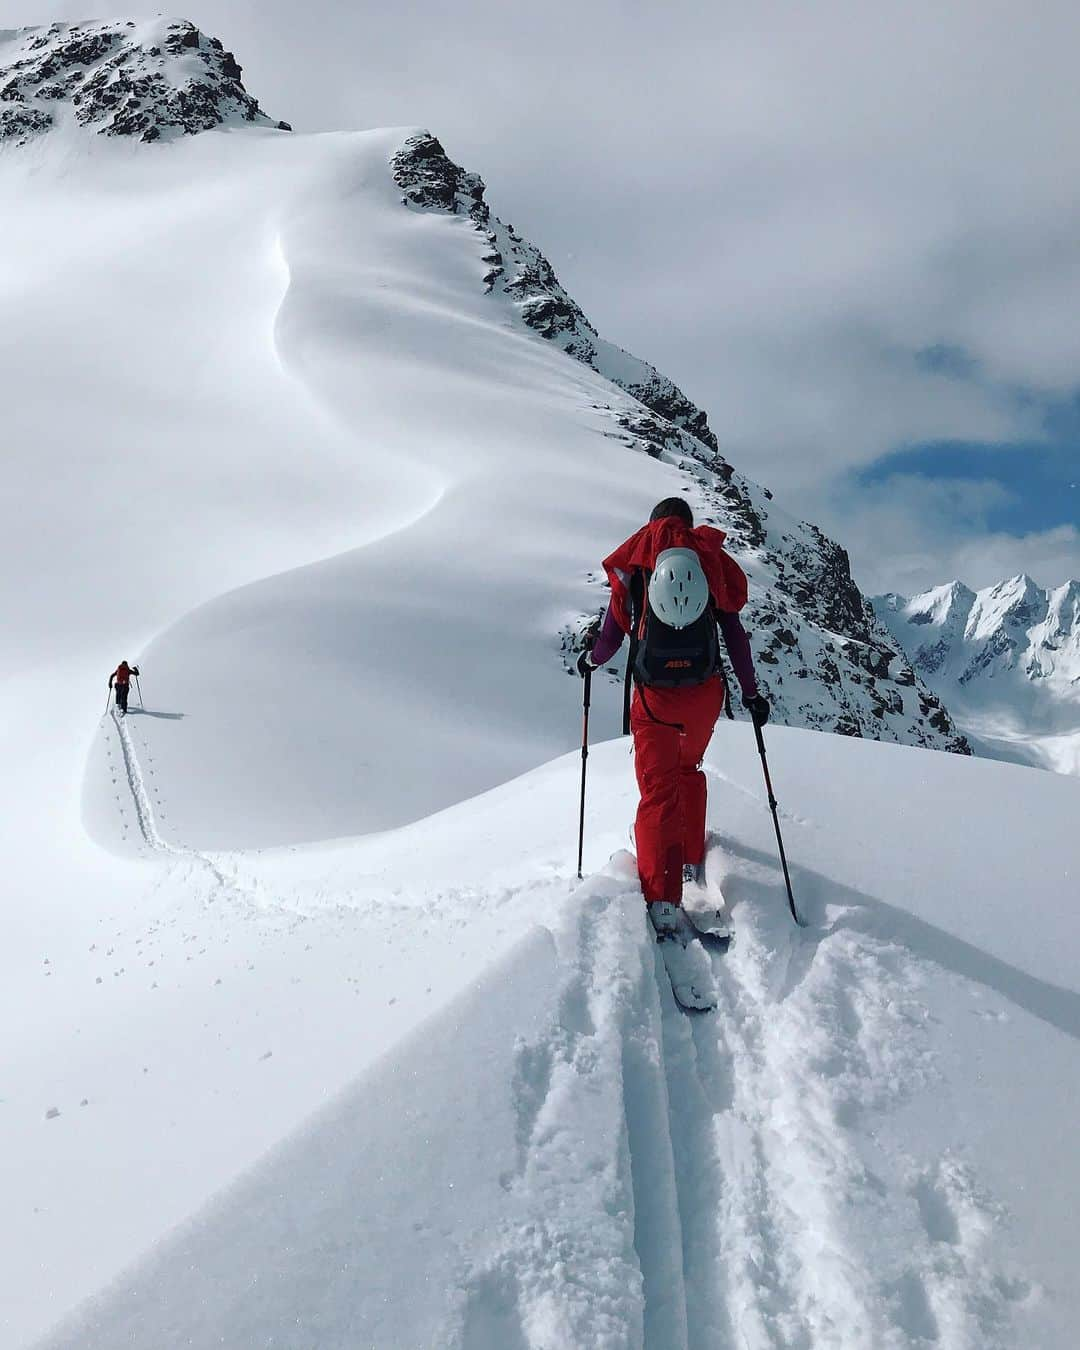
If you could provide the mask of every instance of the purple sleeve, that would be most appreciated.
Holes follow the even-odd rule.
[[[757,694],[757,684],[748,637],[737,614],[725,612],[719,612],[719,624],[729,656],[744,697],[751,698]]]
[[[621,645],[625,635],[614,615],[612,608],[609,604],[599,635],[593,646],[590,659],[594,666],[604,666],[615,654]]]

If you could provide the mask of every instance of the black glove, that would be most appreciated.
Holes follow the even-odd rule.
[[[754,725],[758,728],[762,727],[768,722],[770,711],[770,706],[766,698],[758,693],[751,697],[743,696],[743,705],[749,712]]]
[[[580,653],[576,665],[577,671],[583,678],[588,671],[595,669],[590,658],[590,651],[587,649]]]

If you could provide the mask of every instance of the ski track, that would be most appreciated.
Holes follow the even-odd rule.
[[[184,853],[166,842],[159,832],[152,802],[126,717],[118,715],[114,709],[111,713],[112,720],[116,728],[120,745],[129,788],[131,793],[138,823],[144,842],[151,850],[174,853]]]
[[[741,906],[734,945],[714,958],[720,998],[717,1015],[694,1023],[692,1033],[702,1091],[712,1090],[713,1119],[684,1106],[692,1121],[673,1120],[673,1136],[688,1153],[711,1146],[706,1178],[692,1193],[715,1196],[709,1261],[687,1285],[691,1294],[709,1277],[722,1289],[727,1331],[719,1330],[716,1293],[700,1296],[689,1345],[704,1347],[895,1350],[917,1344],[942,1344],[958,1350],[1011,1346],[1011,1308],[1031,1291],[1027,1283],[993,1268],[986,1246],[993,1224],[1004,1217],[961,1158],[917,1158],[918,1138],[906,1140],[907,1157],[877,1146],[872,1122],[938,1080],[920,990],[925,975],[913,955],[897,946],[840,928],[819,934],[787,925],[779,889],[774,913]],[[674,1099],[692,1100],[690,1071],[668,1053],[668,1077],[681,1073],[688,1086],[671,1091]]]
[[[189,847],[168,841],[160,831],[153,798],[162,806],[158,787],[149,788],[128,716],[120,717],[113,708],[110,715],[117,732],[125,771],[137,821],[145,848],[152,853],[165,855],[179,861],[185,861],[192,867],[193,879],[200,873],[211,883],[206,903],[212,903],[219,895],[226,895],[249,911],[266,912],[268,903],[256,884],[247,886],[240,883],[237,865],[232,863],[232,876],[224,870],[227,864]],[[152,753],[144,742],[143,751],[148,763],[153,764]]]
[[[719,995],[716,1013],[687,1015],[678,1008],[623,855],[607,868],[576,889],[557,940],[565,973],[554,1020],[539,1039],[519,1042],[511,1091],[517,1122],[518,1164],[501,1185],[524,1204],[532,1220],[496,1234],[491,1255],[481,1266],[461,1270],[455,1350],[552,1350],[556,1346],[625,1350],[887,1350],[938,1343],[952,1350],[1003,1350],[1015,1342],[1010,1312],[1032,1292],[1028,1281],[992,1266],[987,1249],[993,1226],[1005,1217],[962,1157],[880,1149],[868,1122],[937,1082],[918,961],[902,947],[836,924],[826,931],[794,929],[774,876],[762,867],[753,882],[776,890],[776,906],[739,905],[735,942],[710,954]],[[159,829],[151,749],[113,712],[137,823],[147,850],[193,864],[212,886],[264,911],[267,903],[207,856],[166,840]],[[708,886],[717,886],[720,850],[712,850]]]
[[[604,1270],[610,1280],[607,1321],[580,1292],[554,1281],[542,1250],[506,1249],[502,1269],[516,1271],[515,1296],[528,1304],[531,1279],[547,1286],[547,1314],[520,1317],[520,1339],[463,1341],[463,1350],[504,1344],[546,1350],[555,1346],[639,1346],[644,1350],[890,1350],[940,1344],[952,1350],[1004,1350],[1017,1342],[1011,1314],[1033,1291],[1028,1281],[995,1266],[989,1239],[1007,1218],[962,1157],[929,1155],[917,1136],[882,1143],[889,1112],[940,1082],[922,993],[929,971],[902,946],[836,925],[825,931],[795,930],[774,877],[775,910],[740,906],[735,944],[711,956],[720,996],[716,1014],[686,1015],[676,1005],[639,903],[616,864],[577,891],[578,914],[562,953],[572,972],[562,993],[559,1022],[540,1043],[521,1047],[517,1082],[521,1156],[517,1186],[544,1179],[534,1198],[538,1214],[566,1214],[594,1169],[610,1183],[585,1212],[610,1217],[629,1204],[640,1302],[636,1310],[613,1299],[628,1255],[613,1264],[619,1234],[601,1224],[562,1249],[578,1269]],[[590,1097],[611,1091],[618,1101],[600,1141],[578,1119]],[[587,1137],[596,1151],[583,1156],[568,1146]]]

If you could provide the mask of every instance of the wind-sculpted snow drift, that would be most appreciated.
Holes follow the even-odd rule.
[[[598,337],[537,249],[487,210],[481,180],[455,167],[429,133],[384,132],[334,137],[280,137],[245,99],[235,61],[190,24],[161,20],[152,25],[61,25],[9,37],[5,90],[12,108],[39,106],[49,79],[59,80],[49,136],[65,147],[63,174],[20,183],[20,211],[32,223],[38,202],[46,224],[16,242],[28,247],[70,204],[74,181],[111,183],[109,204],[130,203],[115,231],[94,229],[94,276],[109,277],[108,306],[94,306],[96,376],[77,433],[82,443],[101,437],[102,472],[85,452],[86,491],[99,495],[120,461],[106,441],[110,404],[121,403],[138,476],[117,476],[110,554],[138,554],[140,579],[123,593],[159,638],[147,654],[166,705],[201,712],[161,746],[178,831],[192,845],[285,843],[396,825],[510,777],[573,744],[576,721],[567,673],[586,609],[604,603],[595,564],[664,494],[686,492],[700,517],[722,526],[751,579],[750,627],[760,676],[781,722],[966,752],[947,714],[867,608],[840,547],[792,518],[723,460],[705,415],[664,375]],[[72,140],[80,125],[172,140],[120,157],[106,138]],[[312,719],[331,705],[341,714],[336,764],[328,771]],[[108,786],[91,776],[87,818],[111,840]],[[173,547],[143,536],[162,508],[167,495]],[[56,275],[72,266],[79,246],[69,232],[54,243]],[[619,699],[613,689],[597,711],[598,733],[616,729]],[[188,116],[193,79],[209,102],[207,117]],[[246,128],[242,136],[182,135],[219,123]],[[24,402],[27,436],[41,437],[32,397]],[[161,610],[169,592],[209,602]],[[28,333],[20,360],[31,371],[37,334]],[[38,478],[55,452],[46,444],[33,468]],[[177,493],[171,478],[181,464],[189,491]],[[41,303],[42,367],[49,335]],[[68,439],[56,436],[57,475]]]

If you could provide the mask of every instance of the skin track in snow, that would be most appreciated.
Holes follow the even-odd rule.
[[[689,1018],[675,1004],[637,888],[614,869],[571,884],[577,753],[405,830],[314,847],[214,856],[223,883],[193,859],[154,850],[111,941],[108,991],[93,983],[97,952],[54,954],[47,986],[65,1025],[79,1025],[36,1120],[21,1105],[44,1059],[12,1060],[4,1121],[28,1166],[7,1177],[7,1212],[27,1217],[27,1256],[3,1301],[4,1317],[52,1308],[40,1280],[78,1282],[94,1260],[106,1291],[51,1340],[68,1350],[122,1343],[137,1325],[151,1344],[257,1343],[287,1323],[323,1350],[356,1345],[357,1328],[394,1332],[402,1344],[687,1350],[908,1349],[920,1340],[988,1350],[1071,1347],[1069,1130],[1080,1018],[1073,988],[1068,875],[1080,861],[1063,822],[1074,814],[1076,781],[1004,766],[777,729],[772,741],[787,800],[812,803],[812,815],[784,813],[809,928],[791,926],[752,736],[718,733],[707,759],[713,851],[740,942],[710,959],[719,997],[716,1013]],[[619,847],[636,793],[624,742],[594,746],[586,838],[601,857]],[[933,828],[959,798],[978,850],[959,852]],[[1027,886],[1031,923],[1001,923],[1027,873],[1026,855],[1040,857],[1043,892]],[[153,740],[172,724],[131,718],[144,783]],[[905,832],[878,832],[872,858],[861,842],[904,801]],[[1020,823],[1007,806],[1019,773],[1033,811]],[[416,1253],[432,1244],[426,1297],[416,1299]],[[95,898],[84,867],[72,928]],[[112,1148],[124,1150],[119,1173],[93,1165]]]

